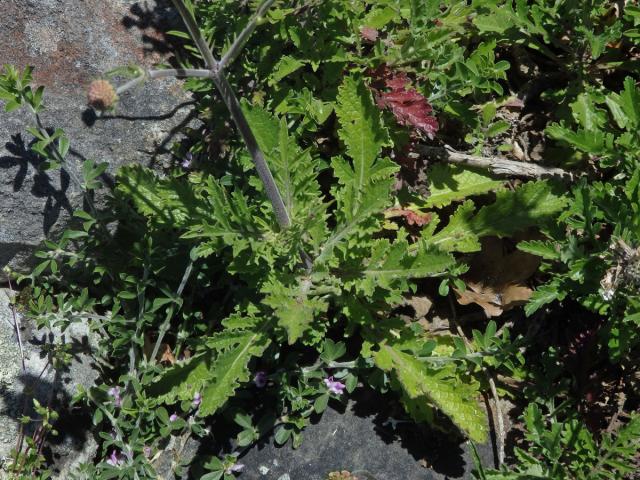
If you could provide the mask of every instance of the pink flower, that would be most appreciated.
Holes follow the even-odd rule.
[[[267,377],[266,372],[262,371],[258,371],[255,375],[253,381],[257,388],[263,388],[266,386],[267,382]]]
[[[114,387],[113,387],[108,390],[108,395],[112,397],[113,397],[114,406],[118,408],[122,406],[122,399],[120,395],[120,390],[118,386]]]
[[[377,40],[378,36],[378,30],[374,28],[365,26],[363,26],[360,30],[361,35],[363,39],[368,41],[370,42],[374,42]]]
[[[185,156],[185,157],[181,163],[181,165],[184,169],[189,170],[192,166],[193,157],[191,153],[189,151]]]
[[[106,461],[106,463],[112,466],[116,467],[122,465],[123,461],[120,455],[115,452],[117,451],[113,450],[112,450],[111,454],[109,457]]]
[[[324,379],[324,383],[331,393],[333,393],[337,395],[341,395],[343,392],[345,388],[345,384],[341,382],[337,381],[334,381],[333,376],[331,376],[326,379]]]
[[[245,465],[243,464],[234,463],[234,464],[227,468],[226,468],[225,472],[226,474],[230,474],[240,472],[245,468]]]
[[[171,422],[174,422],[179,418],[177,414],[175,413],[173,413],[169,418],[170,423]]]
[[[196,408],[201,404],[202,398],[201,394],[198,392],[197,391],[194,395],[192,403],[192,405],[195,409]]]

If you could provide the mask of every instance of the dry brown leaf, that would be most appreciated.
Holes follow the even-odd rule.
[[[171,365],[175,364],[176,360],[172,352],[170,345],[166,343],[162,343],[156,356],[156,360],[161,363],[168,363]],[[144,336],[144,342],[143,351],[146,358],[148,358],[152,355],[155,342],[152,338],[150,333],[148,331]]]
[[[482,307],[488,317],[500,316],[503,312],[526,303],[532,294],[532,290],[524,284],[537,270],[539,263],[539,258],[518,250],[509,251],[504,240],[494,237],[487,237],[482,240],[482,250],[476,254],[470,263],[470,269],[462,278],[467,286],[465,291],[454,289],[460,305],[466,305],[474,303]]]
[[[406,304],[413,308],[415,313],[414,318],[417,319],[424,318],[428,313],[431,309],[433,302],[426,296],[420,296],[416,295],[406,299]]]
[[[174,365],[176,362],[175,356],[173,354],[170,345],[166,343],[162,343],[158,352],[159,362],[162,363],[166,362],[170,364],[170,365]]]

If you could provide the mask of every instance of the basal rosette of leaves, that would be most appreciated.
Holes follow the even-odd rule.
[[[48,241],[34,272],[21,280],[33,288],[25,303],[42,326],[61,325],[87,318],[101,337],[102,383],[76,397],[90,406],[101,440],[100,458],[81,473],[96,478],[155,478],[154,462],[172,445],[191,436],[208,439],[212,429],[229,416],[239,430],[234,453],[210,460],[201,478],[230,479],[243,469],[236,453],[272,433],[277,444],[299,446],[308,420],[362,385],[394,393],[412,420],[446,427],[446,416],[465,437],[481,443],[488,438],[489,421],[480,399],[485,393],[527,404],[522,423],[528,450],[515,448],[512,470],[478,471],[479,478],[588,478],[618,478],[637,445],[637,416],[625,416],[602,433],[588,430],[580,374],[549,336],[535,337],[536,329],[558,310],[557,329],[569,331],[562,307],[573,300],[597,315],[600,328],[578,333],[568,346],[578,351],[594,337],[600,348],[592,358],[606,371],[609,359],[631,372],[638,343],[638,171],[640,100],[634,60],[639,8],[629,4],[622,12],[593,2],[498,1],[329,0],[320,2],[274,2],[236,62],[228,70],[230,81],[242,93],[241,107],[277,184],[291,227],[281,228],[252,162],[206,78],[189,78],[184,84],[196,97],[203,128],[185,129],[190,138],[174,149],[182,168],[172,168],[163,175],[137,165],[120,170],[106,209],[98,212],[89,201],[105,166],[85,163],[80,181],[88,190],[86,209],[75,212],[79,223],[56,241]],[[437,334],[399,316],[398,307],[430,280],[442,296],[465,293],[475,259],[504,242],[544,259],[540,272],[523,290],[538,285],[525,309],[530,318],[521,322],[509,316],[481,324],[468,338],[464,332]],[[511,151],[505,109],[544,108],[546,140],[554,143],[556,163],[589,173],[570,187],[551,181],[502,181],[482,171],[441,163],[425,166],[428,196],[396,188],[405,149],[419,143],[452,144],[477,154]],[[257,8],[256,2],[185,1],[217,55],[223,55]],[[0,95],[9,109],[41,106],[42,89],[31,90],[29,73],[8,69],[0,79]],[[33,129],[35,151],[52,167],[65,166],[70,142],[61,130]],[[183,67],[199,66],[203,59],[185,32],[175,32],[187,41]],[[491,292],[494,316],[503,313],[500,290]],[[531,227],[544,234],[520,240]],[[493,374],[501,375],[495,394],[490,387]],[[526,334],[511,339],[510,327]]]
[[[265,218],[257,196],[250,200],[237,189],[232,190],[199,173],[192,173],[183,188],[193,187],[194,193],[175,197],[176,180],[162,180],[139,168],[120,173],[119,191],[129,196],[151,222],[166,223],[161,212],[172,212],[171,226],[183,229],[185,241],[196,241],[194,252],[200,257],[216,256],[228,265],[227,270],[263,295],[254,299],[255,316],[274,323],[258,334],[251,328],[244,339],[226,328],[219,334],[233,342],[233,348],[220,360],[212,349],[216,337],[203,341],[199,352],[184,366],[176,367],[161,376],[151,389],[165,401],[187,400],[197,391],[204,391],[201,414],[214,413],[232,394],[238,383],[249,378],[247,367],[250,359],[264,351],[256,345],[271,338],[317,346],[331,323],[337,321],[329,316],[329,310],[343,313],[338,317],[348,330],[359,330],[366,339],[381,335],[375,326],[385,316],[379,309],[397,304],[410,286],[409,279],[443,274],[456,263],[450,252],[457,250],[455,242],[446,244],[446,250],[441,250],[426,238],[410,245],[403,230],[398,231],[393,238],[375,238],[384,220],[383,211],[393,202],[390,191],[396,166],[380,154],[390,141],[371,94],[361,79],[352,77],[346,79],[338,91],[336,112],[340,126],[338,134],[345,146],[345,156],[332,159],[333,171],[338,180],[332,190],[337,206],[331,211],[322,197],[314,174],[320,163],[300,148],[288,134],[286,124],[258,107],[246,107],[248,118],[269,160],[294,222],[290,230],[280,231],[272,219]],[[415,401],[417,395],[424,401],[445,410],[462,429],[479,441],[485,438],[485,420],[472,387],[461,399],[449,382],[458,382],[454,371],[447,375],[420,362],[416,364],[382,362],[382,368],[398,376],[397,387]],[[408,346],[399,347],[387,333],[367,350],[393,351],[401,359]],[[479,235],[499,233],[480,219],[468,229],[461,225],[456,232],[470,241],[475,227]],[[410,380],[405,370],[423,369],[420,377]],[[221,387],[216,376],[220,370],[230,374]],[[313,260],[309,267],[304,267],[300,251]],[[454,398],[461,405],[467,405],[466,409],[451,408]],[[414,348],[427,340],[417,337]],[[420,393],[411,385],[420,382]]]

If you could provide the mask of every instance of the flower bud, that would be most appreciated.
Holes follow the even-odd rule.
[[[115,90],[108,80],[95,80],[90,85],[88,91],[88,104],[92,107],[98,110],[106,110],[112,108],[115,104],[118,98]]]

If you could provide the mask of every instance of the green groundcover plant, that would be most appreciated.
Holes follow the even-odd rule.
[[[89,408],[100,446],[95,462],[79,467],[75,478],[156,478],[158,461],[169,456],[177,473],[226,480],[242,474],[242,453],[271,434],[277,444],[301,445],[305,425],[333,402],[344,402],[357,387],[392,393],[413,421],[427,423],[447,434],[483,444],[493,428],[500,469],[477,464],[477,478],[623,478],[635,471],[640,434],[637,408],[639,209],[640,90],[636,87],[639,9],[631,4],[561,1],[468,1],[358,0],[234,2],[174,0],[186,29],[169,33],[186,41],[177,66],[148,71],[132,66],[112,71],[89,86],[89,104],[98,109],[116,108],[121,93],[156,78],[181,77],[196,99],[202,125],[184,130],[185,139],[174,147],[174,165],[162,173],[134,164],[117,172],[115,189],[105,194],[100,181],[108,165],[86,160],[78,169],[68,155],[71,141],[61,129],[49,130],[40,120],[44,91],[31,86],[31,70],[6,66],[0,78],[0,96],[8,111],[22,107],[34,113],[32,150],[44,159],[43,168],[64,168],[84,200],[62,237],[46,240],[33,272],[19,277],[19,307],[45,330],[85,320],[102,338],[96,356],[101,378],[95,387],[78,392],[74,401]],[[425,146],[447,152],[462,148],[479,160],[498,155],[524,156],[515,150],[526,109],[545,118],[534,133],[546,140],[545,163],[572,172],[561,179],[506,180],[480,168],[420,161]],[[537,262],[530,275],[511,286],[530,293],[508,303],[506,288],[481,291],[471,279],[477,262],[496,238]],[[50,478],[42,446],[54,431],[55,412],[38,405],[44,428],[32,436],[26,427],[7,470],[16,478]],[[408,298],[426,294],[451,302],[450,330],[441,333],[402,313]],[[225,427],[235,434],[230,451],[184,465],[179,456],[191,436],[211,442],[213,430]],[[507,314],[473,328],[458,325],[455,303],[470,297],[488,313],[500,305],[499,314],[525,302],[524,315]],[[502,399],[507,398],[523,413],[505,463]],[[59,368],[70,359],[68,345],[57,343],[46,350]],[[482,397],[490,398],[495,412],[485,410]]]

